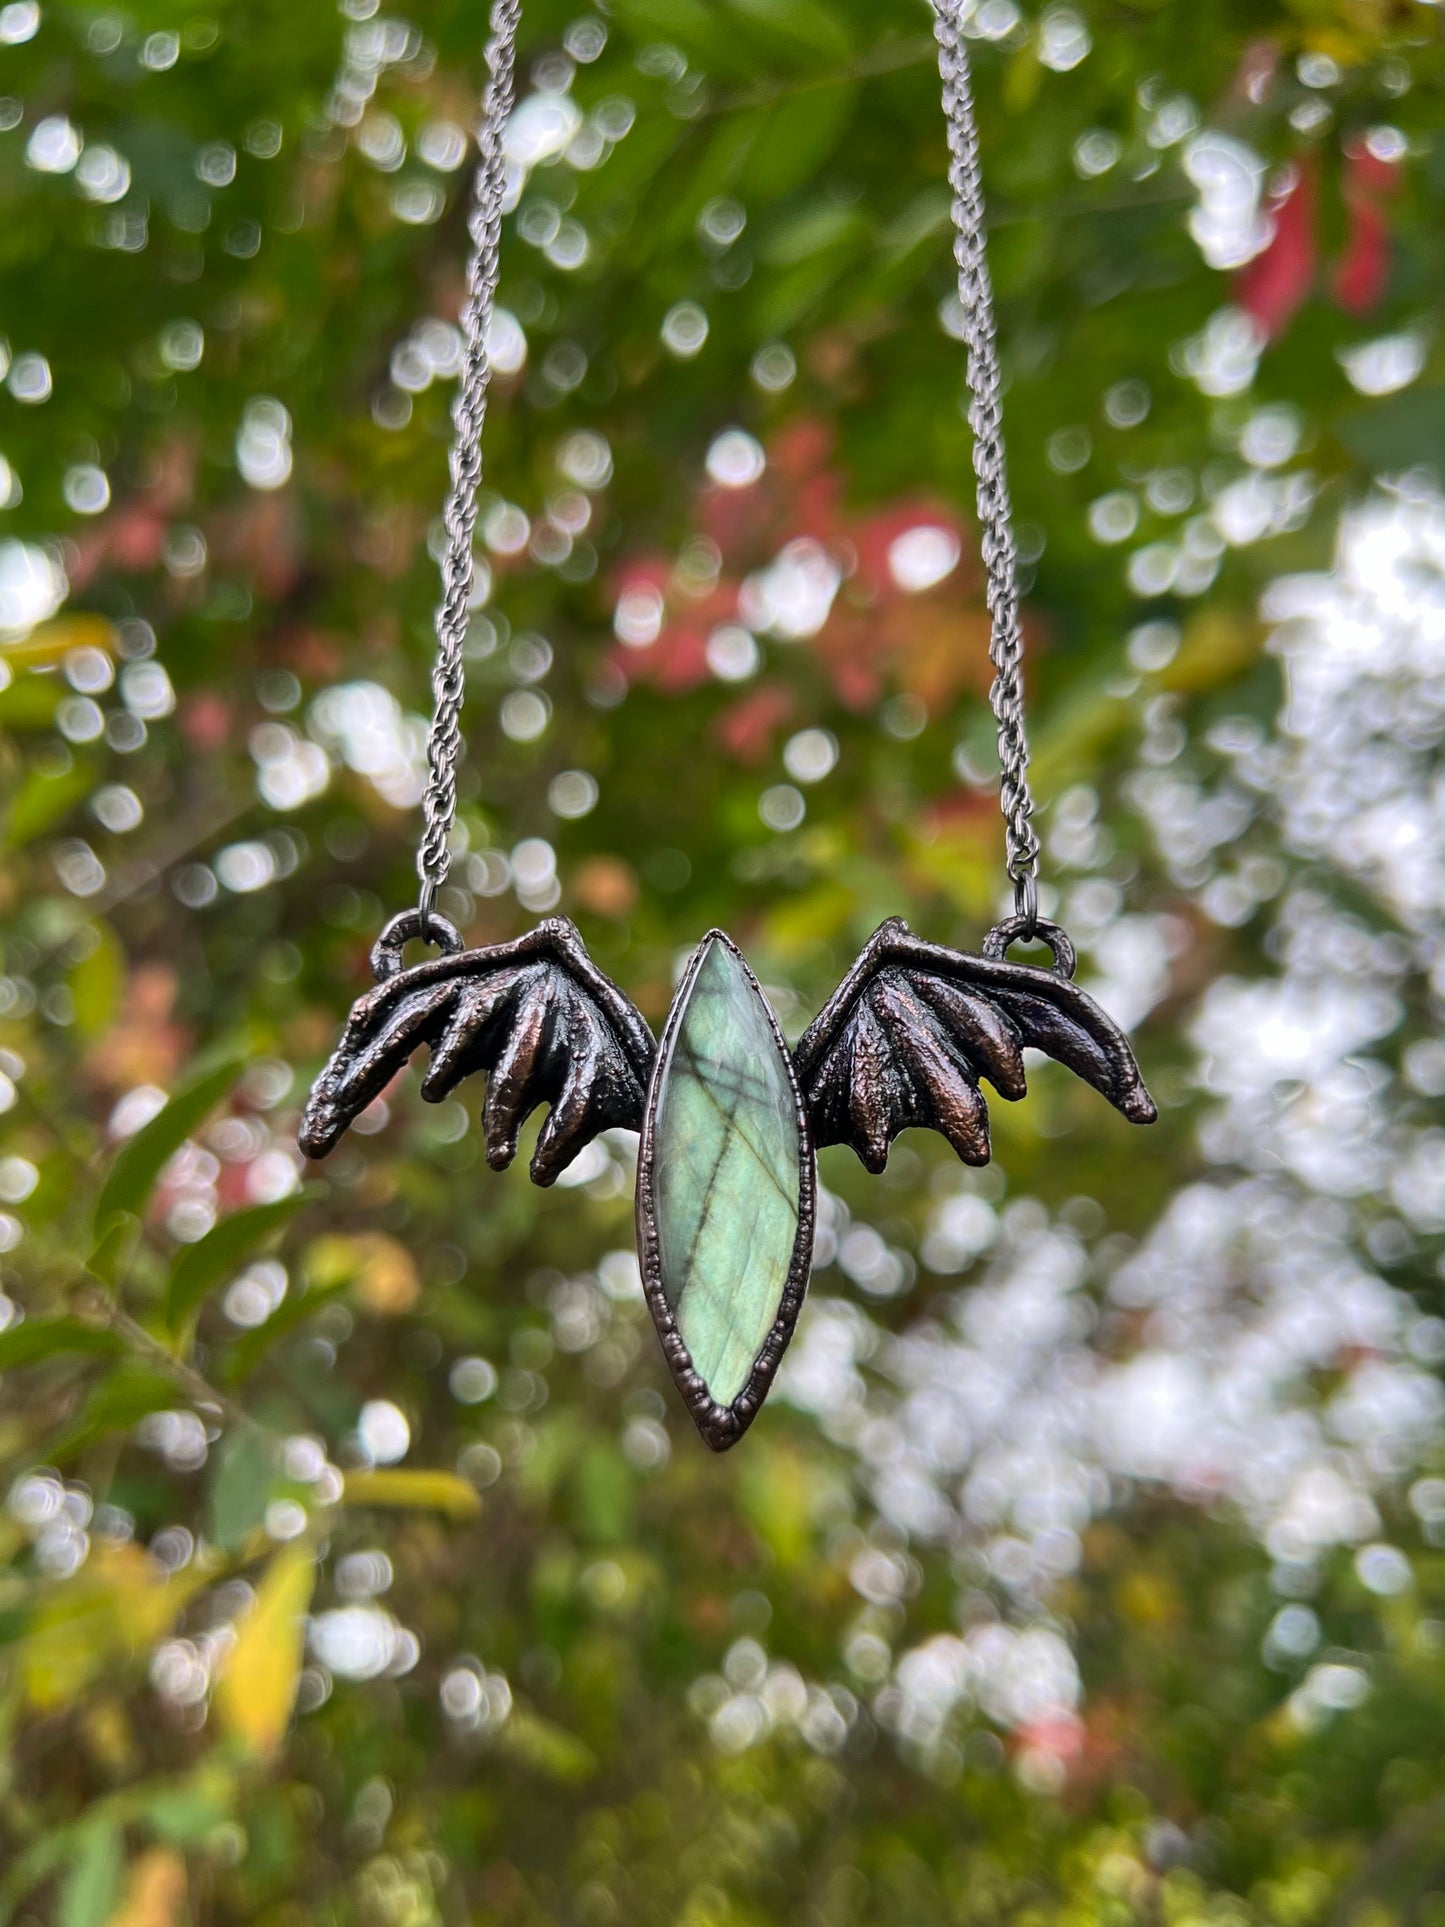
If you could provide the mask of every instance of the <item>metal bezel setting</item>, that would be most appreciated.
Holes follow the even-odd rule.
[[[702,938],[680,982],[660,1038],[646,1099],[639,1152],[635,1211],[638,1254],[644,1293],[668,1366],[704,1441],[713,1451],[724,1452],[742,1437],[762,1406],[797,1323],[809,1280],[816,1218],[816,1177],[812,1136],[793,1060],[774,1012],[739,947],[721,930],[713,929]],[[789,1271],[773,1325],[756,1356],[747,1381],[730,1405],[713,1400],[680,1334],[662,1282],[654,1181],[653,1145],[663,1069],[702,960],[712,942],[721,942],[742,968],[761,1001],[787,1073],[799,1135],[799,1220]]]

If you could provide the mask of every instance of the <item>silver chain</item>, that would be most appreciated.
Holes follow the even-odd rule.
[[[1029,934],[1037,922],[1037,877],[1040,843],[1031,821],[1034,805],[1027,779],[1029,755],[1026,733],[1016,560],[1002,431],[1001,389],[991,282],[988,269],[978,136],[963,25],[965,0],[934,0],[935,29],[949,152],[959,300],[962,310],[977,500],[991,624],[990,656],[996,671],[989,699],[996,719],[1001,776],[1000,803],[1006,830],[1006,867],[1014,885],[1016,914]]]
[[[934,0],[936,38],[949,150],[959,297],[963,315],[977,499],[991,623],[990,655],[996,671],[990,699],[997,723],[1008,872],[1014,883],[1016,913],[1030,932],[1037,918],[1038,838],[1030,822],[1034,807],[1026,776],[1028,762],[1014,542],[1001,427],[1001,404],[992,293],[987,264],[978,139],[963,30],[964,0]],[[486,345],[496,293],[505,179],[503,137],[512,102],[520,0],[493,0],[487,56],[490,79],[483,98],[469,232],[472,244],[461,323],[465,351],[453,411],[450,483],[444,514],[447,542],[441,565],[443,596],[436,615],[437,658],[433,674],[434,712],[428,743],[429,776],[423,802],[424,830],[418,854],[420,933],[426,937],[436,894],[448,875],[458,767],[463,753],[460,720],[465,680],[464,646],[474,574],[473,547],[481,469],[481,445],[490,371]]]
[[[434,714],[428,742],[429,777],[423,801],[424,831],[416,862],[421,884],[419,911],[420,934],[427,937],[436,893],[448,875],[451,860],[450,837],[456,811],[457,770],[463,753],[460,719],[465,683],[464,644],[474,577],[473,544],[482,467],[481,448],[490,373],[487,343],[497,287],[505,176],[503,137],[513,101],[515,50],[521,0],[493,0],[486,56],[490,77],[483,96],[469,230],[472,246],[460,319],[464,353],[452,412],[453,438],[450,454],[450,485],[444,511],[447,542],[441,565],[442,599],[436,613],[437,658],[433,672]]]

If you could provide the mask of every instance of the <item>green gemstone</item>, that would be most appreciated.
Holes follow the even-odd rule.
[[[777,1316],[798,1242],[802,1148],[794,1089],[770,1011],[742,960],[717,937],[708,939],[671,1021],[657,1070],[651,1155],[660,1283],[694,1366],[718,1405],[729,1405],[743,1389]]]

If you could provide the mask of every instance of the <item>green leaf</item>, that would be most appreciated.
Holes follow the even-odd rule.
[[[122,1869],[122,1845],[118,1829],[108,1822],[94,1822],[79,1829],[73,1843],[74,1857],[61,1889],[58,1914],[59,1927],[104,1927],[117,1897]]]
[[[94,785],[94,771],[87,763],[78,761],[60,772],[39,771],[31,774],[15,796],[5,820],[4,843],[13,852],[44,833],[88,793]]]
[[[582,1740],[564,1728],[523,1707],[516,1707],[502,1731],[501,1744],[510,1756],[550,1780],[565,1785],[581,1785],[595,1774],[598,1764],[596,1756]]]
[[[273,1344],[305,1321],[323,1306],[349,1289],[353,1279],[349,1275],[329,1285],[290,1295],[264,1324],[248,1332],[231,1348],[227,1373],[230,1382],[235,1383],[246,1378]]]
[[[795,72],[821,60],[832,67],[851,57],[852,39],[832,9],[821,0],[733,0],[730,8],[718,5],[716,0],[617,0],[613,10],[620,28],[635,41],[662,40],[679,48],[693,65],[711,74],[752,79],[780,65]]]
[[[208,1494],[208,1538],[228,1551],[237,1549],[263,1520],[272,1492],[276,1469],[274,1457],[265,1437],[245,1426],[229,1431],[213,1458],[215,1467]]]
[[[785,335],[822,307],[830,294],[838,291],[846,258],[841,252],[831,251],[814,255],[792,267],[770,276],[766,296],[757,303],[757,314],[760,327],[768,334]]]
[[[866,232],[866,223],[857,208],[848,203],[835,200],[812,201],[772,228],[762,255],[770,267],[791,267],[800,265],[841,246]]]
[[[183,1086],[154,1117],[123,1146],[103,1184],[94,1212],[93,1225],[97,1236],[107,1230],[114,1215],[125,1211],[143,1217],[145,1204],[164,1165],[234,1085],[241,1067],[239,1060],[229,1060]]]
[[[277,1201],[239,1210],[220,1220],[205,1236],[182,1252],[172,1269],[166,1303],[166,1320],[173,1331],[199,1306],[214,1286],[233,1275],[266,1239],[283,1227],[302,1206],[321,1193],[323,1187],[312,1187]]]
[[[734,23],[719,16],[718,9],[702,0],[619,0],[616,9],[620,27],[640,43],[657,38],[680,48],[693,66],[700,66],[712,73],[739,77],[751,71],[746,49]]]
[[[129,1213],[119,1213],[114,1216],[92,1251],[85,1268],[95,1279],[113,1289],[121,1270],[128,1260],[131,1248],[140,1228],[137,1219]]]
[[[53,729],[56,709],[68,692],[57,678],[27,675],[17,677],[0,692],[0,725],[13,734],[22,732],[36,733]],[[8,650],[0,658],[8,663]]]
[[[760,54],[789,54],[840,62],[847,60],[855,50],[839,9],[824,4],[824,0],[731,0],[732,11],[744,17],[736,30],[759,45]]]
[[[1445,440],[1445,384],[1424,384],[1390,396],[1370,407],[1347,412],[1336,422],[1336,435],[1354,458],[1376,471],[1397,472],[1416,465],[1439,465],[1441,447]]]
[[[145,1797],[141,1809],[146,1827],[157,1837],[179,1846],[200,1846],[228,1817],[232,1808],[226,1798],[226,1782],[209,1775],[205,1780],[166,1785],[156,1792]]]
[[[43,1456],[58,1463],[70,1458],[98,1437],[126,1431],[139,1420],[154,1412],[186,1404],[185,1398],[171,1377],[141,1368],[116,1368],[96,1386],[78,1418],[49,1442]]]
[[[786,98],[770,109],[749,153],[743,175],[743,195],[761,200],[779,199],[795,191],[812,177],[842,140],[852,122],[859,92],[854,84],[840,83]]]
[[[679,193],[673,207],[661,214],[670,235],[680,238],[691,236],[699,212],[711,197],[732,191],[741,179],[749,156],[767,117],[766,108],[729,113],[720,119],[695,170],[688,181],[686,193]]]
[[[619,1448],[609,1440],[594,1439],[577,1460],[573,1476],[577,1524],[589,1537],[614,1543],[626,1540],[635,1512],[638,1478]]]
[[[118,1355],[125,1350],[124,1342],[108,1327],[91,1325],[70,1317],[58,1317],[50,1320],[30,1320],[0,1332],[0,1371],[67,1354]]]
[[[93,946],[70,971],[69,984],[74,1004],[76,1030],[83,1038],[90,1040],[102,1035],[114,1021],[120,1005],[126,978],[125,953],[111,926],[102,920],[94,925],[95,939]]]

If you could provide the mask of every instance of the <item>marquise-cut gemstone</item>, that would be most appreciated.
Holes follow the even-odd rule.
[[[651,1152],[660,1280],[693,1364],[717,1404],[727,1406],[741,1393],[778,1314],[799,1237],[802,1144],[793,1087],[769,1010],[748,971],[728,945],[712,937],[697,962],[658,1066]]]

